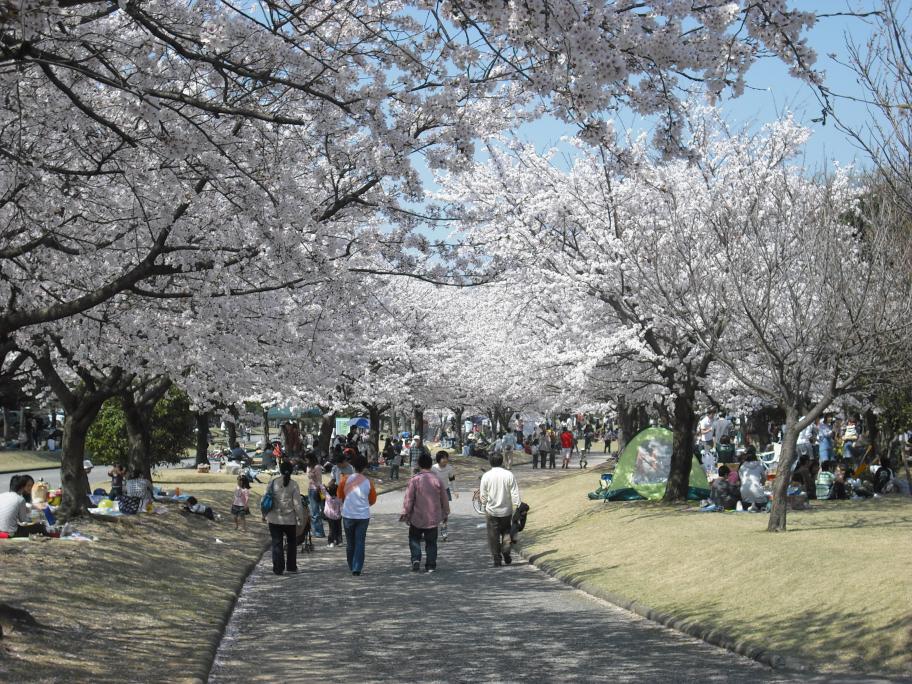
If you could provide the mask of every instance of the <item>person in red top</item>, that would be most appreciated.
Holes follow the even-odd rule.
[[[574,434],[565,426],[560,436],[561,448],[563,460],[562,465],[562,469],[568,468],[570,463],[573,445],[574,445]]]
[[[449,504],[447,494],[439,478],[431,471],[432,459],[429,453],[421,453],[417,460],[419,471],[409,482],[405,496],[400,521],[409,523],[409,544],[411,556],[411,572],[419,572],[421,557],[421,539],[425,540],[426,560],[425,568],[428,573],[436,571],[438,527],[442,522],[446,522],[449,514]]]

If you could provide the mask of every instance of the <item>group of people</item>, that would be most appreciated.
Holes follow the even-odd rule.
[[[272,543],[272,570],[277,575],[298,573],[297,554],[301,531],[310,525],[315,538],[327,538],[329,547],[341,545],[344,532],[348,571],[357,578],[363,572],[371,510],[378,497],[373,480],[364,474],[370,464],[363,454],[346,449],[332,471],[328,483],[324,485],[324,467],[313,458],[309,458],[306,472],[308,495],[303,497],[298,484],[292,477],[294,466],[287,460],[280,464],[279,475],[269,482],[266,492],[271,505],[263,517],[269,526]],[[413,473],[405,490],[400,521],[408,525],[408,541],[411,572],[419,572],[422,567],[429,573],[436,572],[439,542],[448,539],[448,521],[456,478],[447,452],[439,451],[435,458],[419,439],[411,442],[408,448]],[[515,513],[521,504],[518,487],[513,473],[504,467],[504,455],[499,452],[490,456],[491,468],[481,479],[479,494],[485,508],[488,544],[495,565],[511,564],[511,540],[515,532]],[[249,483],[240,476],[232,511],[237,516],[242,516],[247,506]],[[328,538],[321,523],[327,520],[330,528]],[[395,449],[396,440],[391,438],[386,444]],[[405,449],[397,449],[397,455],[401,457]]]
[[[797,492],[804,493],[810,500],[866,498],[888,491],[895,474],[888,456],[881,457],[878,468],[865,470],[873,475],[867,480],[862,473],[857,473],[850,463],[845,462],[838,464],[831,459],[822,462],[802,452],[791,475],[791,484]],[[746,511],[755,512],[765,508],[770,498],[764,486],[768,476],[767,467],[759,460],[753,445],[745,448],[744,459],[739,468],[731,468],[726,464],[719,465],[717,477],[710,484],[710,501],[715,507],[731,511],[741,505]]]

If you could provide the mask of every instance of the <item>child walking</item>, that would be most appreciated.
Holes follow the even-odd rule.
[[[337,497],[337,483],[331,482],[326,488],[326,498],[323,512],[329,526],[328,540],[327,542],[329,547],[342,546],[341,500]]]
[[[246,517],[249,513],[250,480],[246,476],[242,475],[237,478],[237,485],[233,502],[231,508],[231,513],[234,518],[236,531],[240,527],[245,531],[247,530],[246,523]]]

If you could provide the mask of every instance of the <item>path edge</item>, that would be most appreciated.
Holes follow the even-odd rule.
[[[244,586],[263,557],[269,549],[271,541],[266,538],[263,543],[261,552],[247,561],[242,571],[230,585],[233,597],[228,606],[223,612],[215,626],[215,631],[202,650],[200,654],[198,667],[192,668],[197,671],[187,680],[190,684],[206,684],[210,678],[218,650],[224,638],[227,627],[234,612]]]
[[[207,643],[201,658],[199,671],[188,679],[189,684],[207,684],[213,670],[218,650],[224,638],[227,627],[234,613],[242,591],[248,580],[264,556],[269,550],[271,541],[266,539],[260,554],[248,561],[238,582],[232,583],[233,598],[230,604],[217,623],[214,638]],[[391,487],[378,495],[378,497],[406,488],[405,485]]]
[[[517,548],[518,553],[531,565],[551,577],[576,589],[654,622],[710,644],[751,659],[776,670],[808,674],[818,672],[795,657],[768,650],[751,641],[735,639],[719,628],[707,625],[694,620],[689,620],[661,611],[598,586],[586,580],[576,579],[569,573],[561,570],[541,556],[548,552],[529,553],[526,549]]]

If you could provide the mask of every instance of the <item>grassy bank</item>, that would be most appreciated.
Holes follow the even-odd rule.
[[[0,451],[0,473],[16,473],[51,468],[59,468],[61,463],[61,452],[19,451]]]
[[[97,537],[97,542],[42,541],[7,541],[0,543],[0,565],[3,569],[0,602],[29,612],[39,626],[25,626],[0,610],[0,623],[5,629],[0,646],[0,681],[186,681],[205,677],[213,651],[242,581],[265,547],[268,536],[265,526],[251,516],[248,533],[236,532],[228,514],[234,483],[208,482],[185,470],[167,474],[168,488],[177,484],[223,514],[223,520],[212,523],[201,516],[181,514],[176,504],[159,504],[166,514],[133,516],[112,521],[86,520],[75,525],[82,532]]]
[[[716,627],[725,635],[798,659],[813,668],[831,672],[848,669],[912,675],[912,551],[908,542],[912,526],[912,499],[892,497],[864,501],[820,502],[810,511],[789,513],[789,533],[776,535],[765,533],[766,516],[743,513],[696,513],[645,502],[609,503],[588,500],[585,495],[597,486],[597,471],[569,475],[523,492],[532,507],[523,549],[557,574],[700,625]]]

